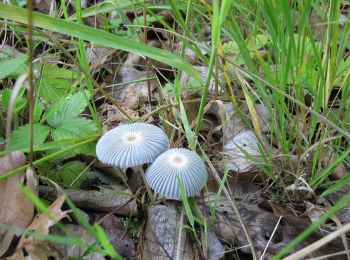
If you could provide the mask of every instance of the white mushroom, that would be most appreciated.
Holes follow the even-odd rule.
[[[161,154],[146,171],[146,180],[151,188],[156,192],[165,197],[178,200],[181,199],[181,194],[177,179],[177,175],[181,183],[184,188],[185,194],[188,197],[193,196],[201,190],[205,184],[208,176],[205,165],[201,158],[194,152],[183,148],[173,148]]]
[[[99,160],[104,163],[110,165],[121,168],[126,168],[138,166],[143,180],[150,198],[153,203],[154,199],[151,190],[145,179],[144,172],[142,166],[144,164],[153,162],[157,156],[169,148],[169,141],[167,136],[161,128],[150,124],[142,123],[134,123],[125,125],[119,126],[105,133],[98,142],[96,148],[96,153]]]
[[[96,148],[96,153],[99,160],[106,164],[121,168],[125,168],[137,166],[147,163],[150,163],[154,161],[158,155],[168,149],[169,145],[169,141],[167,136],[161,128],[150,124],[142,123],[133,123],[119,126],[105,133],[98,142]]]

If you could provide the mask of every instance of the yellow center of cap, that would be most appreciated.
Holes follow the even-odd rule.
[[[173,166],[174,167],[182,167],[186,165],[187,163],[187,159],[184,155],[178,154],[173,154],[169,156],[168,160],[169,164]]]
[[[141,139],[141,135],[138,133],[128,133],[124,135],[123,134],[122,139],[125,143],[132,144],[136,143]]]

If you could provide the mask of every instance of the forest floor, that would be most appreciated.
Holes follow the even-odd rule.
[[[0,3],[1,44],[0,49],[0,257],[10,259],[282,259],[350,259],[350,57],[350,4],[346,1],[241,1],[219,0],[149,1],[129,0],[96,2],[88,0],[64,1],[38,0],[29,2],[17,0]],[[142,122],[160,127],[169,139],[170,148],[186,148],[200,156],[209,175],[204,187],[192,197],[186,197],[187,184],[180,188],[181,199],[168,199],[154,191],[148,192],[142,176],[151,167],[151,163],[123,169],[102,163],[97,157],[96,144],[103,134],[122,125]]]

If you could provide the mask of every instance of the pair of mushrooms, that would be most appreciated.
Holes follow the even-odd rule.
[[[161,128],[150,124],[142,123],[134,123],[117,127],[105,133],[100,139],[97,144],[96,149],[97,156],[100,161],[106,164],[121,168],[125,168],[139,166],[149,162],[153,164],[148,168],[144,179],[146,187],[150,186],[154,191],[167,198],[177,200],[181,199],[181,194],[177,179],[177,175],[183,187],[187,197],[193,196],[201,190],[205,184],[208,176],[205,165],[202,160],[195,152],[182,148],[175,148],[169,149],[169,142],[168,138]]]

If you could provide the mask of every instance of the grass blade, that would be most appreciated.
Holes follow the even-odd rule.
[[[33,26],[64,34],[105,46],[106,47],[114,48],[133,53],[153,59],[172,66],[185,72],[197,79],[200,80],[200,76],[190,63],[176,55],[164,50],[152,47],[134,40],[122,37],[100,30],[89,27],[81,24],[52,17],[39,13],[33,12]],[[26,9],[0,3],[0,17],[6,19],[26,24],[28,19],[28,13]]]

